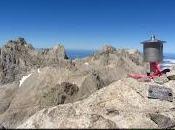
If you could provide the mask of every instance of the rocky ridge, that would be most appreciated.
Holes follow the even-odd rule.
[[[27,43],[24,38],[18,38],[15,40],[11,40],[6,43],[0,50],[0,81],[2,84],[12,82],[20,79],[22,75],[34,68],[50,65],[56,63],[58,64],[59,60],[61,63],[60,59],[66,59],[68,58],[62,45],[58,45],[56,46],[52,49],[45,49],[38,51],[33,48],[32,45]]]
[[[147,98],[148,83],[140,82],[127,77],[127,73],[145,73],[142,60],[142,56],[140,52],[136,50],[121,49],[117,49],[108,45],[101,50],[90,56],[82,59],[69,60],[62,45],[58,45],[54,48],[37,50],[34,48],[23,39],[18,39],[18,40],[10,42],[10,47],[5,47],[1,56],[7,58],[2,58],[1,62],[3,66],[0,72],[4,75],[1,79],[2,84],[0,89],[0,124],[6,128],[86,128],[158,128],[157,124],[150,118],[149,114],[155,114],[158,110],[162,115],[164,111],[170,112],[174,106],[174,102],[170,103],[165,101],[154,101]],[[175,82],[171,81],[167,83],[171,89],[174,83]],[[17,52],[10,48],[21,48]],[[15,69],[14,68],[10,70],[11,66],[15,66]],[[12,73],[16,70],[17,73]],[[8,67],[8,71],[3,71],[7,69]],[[155,108],[153,111],[150,109]]]

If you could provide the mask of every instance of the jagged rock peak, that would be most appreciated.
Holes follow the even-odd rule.
[[[34,49],[32,45],[27,43],[24,38],[20,37],[16,38],[18,39],[13,40],[9,40],[0,50],[0,83],[7,83],[12,82],[15,80],[19,80],[19,79],[21,76],[22,75],[33,68],[41,66],[48,66],[54,64],[61,64],[60,61],[61,60],[68,59],[63,45],[56,45],[55,47],[48,49],[44,49],[40,52],[39,50]]]
[[[6,43],[9,44],[13,43],[17,44],[21,44],[22,45],[27,44],[27,43],[24,38],[20,37],[16,38],[16,40],[10,40]]]
[[[58,44],[54,46],[52,50],[53,50],[53,54],[54,53],[59,57],[63,57],[64,59],[68,59],[68,55],[67,57],[66,52],[64,46],[62,44]]]
[[[33,49],[35,48],[31,45],[33,44],[27,43],[25,39],[21,37],[18,37],[14,40],[10,40],[1,48],[13,48],[17,49],[18,48],[19,50],[19,47],[25,47],[27,49]]]
[[[107,44],[102,47],[102,52],[111,52],[116,51],[116,48],[110,45],[107,45]]]

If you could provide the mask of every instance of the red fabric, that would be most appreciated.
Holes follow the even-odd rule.
[[[151,62],[150,65],[151,72],[152,71],[154,72],[150,75],[155,76],[160,76],[161,75],[161,71],[160,64],[155,62]]]
[[[152,75],[148,76],[143,74],[128,74],[128,76],[134,78],[134,79],[147,78],[153,79],[157,77],[159,77],[159,75]]]
[[[128,76],[134,78],[135,79],[146,78],[147,77],[153,79],[157,77],[161,76],[161,71],[160,64],[157,62],[151,62],[150,64],[150,68],[152,72],[148,77],[148,75],[140,74],[128,74]]]
[[[138,79],[148,77],[147,75],[139,74],[128,74],[128,76],[134,78],[134,79]]]

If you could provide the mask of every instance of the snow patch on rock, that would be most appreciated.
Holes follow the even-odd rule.
[[[38,67],[38,73],[40,73],[40,69]]]
[[[23,76],[21,80],[20,81],[19,87],[21,87],[21,86],[24,82],[25,80],[31,76],[31,74],[30,74],[26,76]]]
[[[83,64],[88,65],[90,64],[87,62]]]

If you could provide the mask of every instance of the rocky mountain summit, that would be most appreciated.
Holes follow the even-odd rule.
[[[127,73],[145,73],[142,59],[142,55],[138,50],[124,49],[117,49],[111,46],[107,45],[91,56],[80,59],[69,59],[63,46],[59,45],[49,49],[35,49],[22,38],[9,42],[1,48],[1,72],[0,101],[0,125],[3,128],[156,128],[165,127],[161,125],[152,120],[159,119],[159,115],[166,117],[166,121],[170,124],[168,127],[172,127],[174,124],[173,118],[174,102],[162,101],[150,99],[147,96],[149,88],[149,84],[155,84],[154,80],[148,83],[138,81],[134,79],[128,78]],[[173,90],[174,81],[168,81],[165,85]],[[155,116],[157,113],[158,117]]]
[[[0,50],[0,82],[3,83],[7,83],[12,82],[16,80],[19,80],[20,77],[28,71],[29,71],[33,68],[39,67],[40,66],[44,66],[59,62],[59,59],[67,59],[67,55],[66,54],[63,46],[59,45],[58,45],[51,49],[43,49],[39,51],[35,50],[32,46],[32,45],[27,43],[24,38],[18,38],[15,40],[11,40],[6,43]]]

